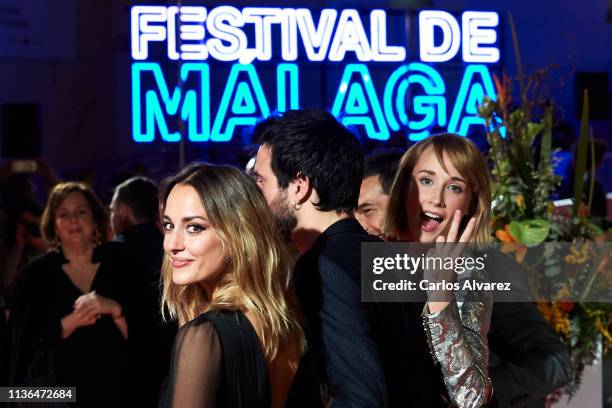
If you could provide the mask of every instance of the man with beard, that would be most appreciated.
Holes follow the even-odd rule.
[[[440,406],[440,377],[428,355],[420,314],[423,304],[361,303],[360,254],[362,242],[381,242],[378,238],[367,234],[352,215],[358,200],[363,171],[363,159],[357,139],[329,113],[318,109],[287,112],[265,120],[256,126],[254,136],[260,145],[255,164],[255,178],[274,215],[278,227],[284,235],[292,240],[300,254],[293,277],[295,290],[305,316],[309,351],[317,364],[316,375],[323,392],[323,402],[335,407]]]

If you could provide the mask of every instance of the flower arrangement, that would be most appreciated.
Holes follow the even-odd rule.
[[[562,276],[565,284],[559,287],[553,301],[539,302],[538,307],[543,316],[559,335],[569,351],[572,371],[570,383],[563,389],[570,399],[579,388],[584,367],[593,363],[598,356],[601,343],[604,356],[612,351],[612,303],[593,303],[577,301],[584,298],[576,297],[577,292],[588,295],[601,271],[609,273],[612,256],[609,249],[600,250],[597,257],[592,254],[596,243],[611,242],[610,230],[606,235],[589,217],[595,175],[594,160],[590,169],[586,168],[587,154],[594,156],[593,148],[588,152],[589,140],[588,95],[585,90],[576,162],[574,185],[574,197],[571,210],[556,211],[550,198],[561,179],[554,174],[552,139],[553,107],[540,92],[546,72],[541,70],[527,79],[523,73],[517,36],[512,16],[508,15],[518,72],[518,104],[512,98],[512,80],[505,76],[500,79],[494,76],[496,99],[485,97],[478,109],[479,116],[485,119],[493,183],[493,202],[491,222],[496,239],[502,243],[502,250],[514,253],[517,261],[524,262],[530,247],[547,242],[546,250],[552,251],[563,242],[570,242],[569,252],[563,258],[546,253],[538,267],[545,270],[545,276],[555,277],[563,267],[571,273]],[[591,170],[591,183],[586,204],[584,200],[583,176],[587,170]],[[612,282],[609,275],[598,281],[609,292]],[[549,405],[558,400],[564,391],[559,390],[548,398]],[[576,291],[581,284],[582,291]]]
[[[575,301],[578,286],[584,287],[586,279],[590,290],[594,276],[609,267],[610,257],[604,254],[595,259],[586,243],[605,240],[604,233],[589,217],[589,205],[583,202],[583,184],[588,142],[588,98],[586,93],[577,158],[576,177],[572,211],[556,211],[550,198],[561,179],[553,173],[553,153],[551,147],[553,111],[551,106],[541,107],[528,93],[527,89],[534,89],[539,77],[535,76],[521,86],[521,104],[513,109],[510,96],[512,82],[507,78],[495,78],[497,99],[486,97],[477,112],[485,120],[489,145],[489,158],[492,164],[493,191],[492,224],[496,239],[503,243],[502,251],[514,253],[517,261],[523,262],[530,247],[546,242],[572,242],[569,253],[563,257],[548,256],[538,268],[545,269],[547,276],[554,276],[562,269],[573,271],[570,275],[563,275],[564,285],[560,286],[554,299],[568,299],[573,301],[540,302],[537,306],[544,317],[559,335],[570,353],[572,372],[571,382],[564,390],[570,398],[578,389],[584,367],[591,364],[598,356],[600,340],[603,344],[603,353],[609,353],[612,348],[612,303],[587,303]],[[604,285],[612,283],[603,281]]]
[[[599,339],[603,339],[603,355],[609,353],[612,340],[610,330],[612,310],[609,305],[605,306],[593,303],[559,302],[539,302],[538,307],[543,316],[561,337],[569,350],[573,372],[570,384],[565,388],[565,392],[569,397],[573,396],[580,386],[582,372],[585,366],[592,364],[597,357],[599,350]]]

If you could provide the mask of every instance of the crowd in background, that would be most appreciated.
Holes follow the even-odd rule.
[[[56,380],[50,376],[69,374],[75,384],[97,384],[115,391],[101,396],[98,388],[89,391],[82,385],[79,399],[86,406],[116,406],[115,402],[124,398],[127,387],[139,390],[139,400],[150,407],[156,405],[158,395],[150,390],[158,390],[168,369],[168,360],[177,323],[164,323],[160,311],[160,269],[163,253],[158,205],[158,183],[145,177],[131,177],[115,187],[108,203],[102,203],[92,188],[86,182],[64,182],[44,160],[37,160],[37,170],[34,174],[12,172],[9,162],[2,176],[2,204],[0,215],[0,383],[5,384],[54,384]],[[65,367],[52,365],[57,353],[62,353]],[[131,322],[130,339],[127,343],[127,321]],[[136,365],[142,367],[137,374],[129,371]],[[56,347],[59,337],[63,340],[61,349]],[[88,331],[78,328],[89,327]]]
[[[66,377],[66,373],[43,372],[44,377],[32,370],[32,360],[37,361],[44,371],[46,355],[46,343],[57,346],[57,339],[69,340],[63,346],[64,360],[82,368],[68,375],[81,390],[80,399],[89,406],[115,406],[131,397],[127,387],[140,390],[136,395],[141,406],[156,406],[161,385],[168,370],[173,339],[177,329],[176,322],[167,322],[162,318],[160,276],[163,254],[163,234],[159,211],[158,181],[143,176],[147,169],[138,168],[139,176],[126,175],[116,180],[111,191],[97,191],[87,182],[64,182],[45,160],[39,160],[35,174],[12,172],[8,162],[0,175],[1,193],[0,216],[0,384],[42,384],[55,374]],[[396,135],[388,146],[396,150],[375,153],[366,165],[364,181],[373,176],[380,177],[381,190],[388,196],[394,168],[388,169],[390,163],[396,163],[408,147],[407,140]],[[593,216],[606,217],[605,192],[597,183]],[[356,214],[363,227],[372,235],[382,235],[381,231],[368,225],[364,209],[359,207]],[[567,175],[557,194],[565,198],[572,185],[570,160],[567,164]],[[98,385],[118,391],[104,395],[87,388],[94,376]],[[369,152],[380,146],[362,142],[362,149]],[[605,152],[607,146],[595,143],[595,151]],[[475,144],[486,149],[485,142],[474,137]],[[597,155],[595,166],[601,166],[603,154]],[[92,357],[91,348],[102,350]],[[73,280],[60,280],[64,273]],[[558,145],[569,152],[571,147]],[[70,223],[79,219],[78,227]],[[499,308],[498,315],[508,312]],[[61,326],[50,324],[61,320]],[[76,329],[89,326],[89,331]],[[137,374],[132,367],[140,367]],[[67,370],[60,366],[54,370]]]

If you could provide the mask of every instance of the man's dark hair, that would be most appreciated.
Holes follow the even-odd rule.
[[[254,140],[261,145],[268,145],[271,149],[271,167],[278,180],[279,187],[285,189],[299,174],[308,177],[319,197],[319,201],[315,206],[321,211],[351,211],[357,206],[363,171],[363,157],[357,138],[332,115],[326,111],[319,109],[291,110],[268,118],[258,124],[254,130]]]
[[[122,203],[128,206],[137,220],[141,222],[151,222],[155,221],[159,214],[158,201],[158,189],[156,183],[151,179],[144,177],[133,177],[123,182],[116,187],[115,192],[115,199],[117,203]]]
[[[370,152],[365,158],[363,179],[372,176],[378,176],[383,190],[384,194],[389,195],[400,160],[404,153],[404,151],[400,149],[384,149],[380,148]]]

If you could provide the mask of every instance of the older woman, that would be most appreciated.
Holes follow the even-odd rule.
[[[426,139],[412,146],[402,157],[391,191],[385,221],[385,233],[391,240],[427,243],[437,243],[441,253],[456,253],[459,243],[475,242],[482,245],[490,240],[488,220],[491,202],[491,183],[485,159],[480,152],[468,139],[452,134],[441,134]],[[492,299],[489,293],[482,291],[471,291],[455,301],[455,294],[442,291],[428,291],[428,301],[423,312],[425,327],[433,359],[440,365],[443,378],[452,404],[461,407],[478,407],[488,402],[491,396],[492,389],[488,368],[488,351],[487,336],[492,310]],[[487,280],[486,271],[472,274],[472,278]]]
[[[77,401],[82,406],[121,406],[126,404],[127,340],[131,329],[132,301],[136,295],[130,282],[138,273],[137,268],[116,244],[106,243],[107,229],[107,216],[100,202],[89,187],[81,183],[67,182],[56,185],[51,192],[41,220],[41,233],[53,249],[27,265],[17,286],[12,307],[12,356],[10,382],[15,385],[77,386]]]
[[[160,403],[162,407],[284,407],[287,402],[304,346],[304,338],[288,286],[290,265],[263,196],[253,181],[239,170],[226,166],[198,164],[187,167],[171,179],[161,202],[165,235],[164,244],[166,259],[162,272],[164,289],[163,299],[173,317],[177,317],[182,327],[176,336],[170,373]],[[303,403],[310,396],[303,393],[298,396]]]

